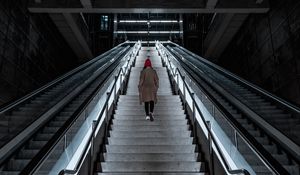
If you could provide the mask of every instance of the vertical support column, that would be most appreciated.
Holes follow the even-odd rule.
[[[113,34],[113,46],[116,46],[117,42],[116,44],[117,34],[117,26],[118,28],[117,14],[114,14],[114,19]]]
[[[184,46],[183,37],[183,18],[182,14],[179,14],[179,23],[180,33],[180,37],[182,45],[183,46]]]

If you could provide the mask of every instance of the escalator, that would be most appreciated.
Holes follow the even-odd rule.
[[[120,63],[126,61],[122,58],[133,48],[128,44],[122,44],[83,65],[51,83],[13,104],[3,108],[1,111],[1,139],[2,143],[1,154],[1,174],[31,174],[35,169],[40,160],[44,155],[52,146],[53,142],[59,138],[63,130],[70,127],[74,122],[79,112],[93,96],[95,92],[107,79],[113,71],[117,68]],[[73,137],[83,121],[76,121],[77,126],[73,127],[74,132]],[[52,164],[47,165],[50,170],[55,162]],[[64,149],[69,145],[65,144],[61,149]],[[67,139],[71,140],[68,143],[72,140],[72,136]]]
[[[257,174],[299,174],[299,145],[300,141],[299,139],[300,127],[299,108],[289,104],[280,99],[269,94],[244,80],[242,80],[218,67],[181,47],[175,44],[167,44],[166,48],[176,59],[176,60],[188,74],[207,95],[217,104],[227,112],[229,116],[229,120],[237,125],[249,139],[260,155],[263,159],[263,162],[267,162],[267,166],[253,154],[253,150],[249,149],[244,145],[237,145],[238,149]],[[216,118],[219,123],[225,132],[234,143],[235,134],[228,128],[224,119]]]

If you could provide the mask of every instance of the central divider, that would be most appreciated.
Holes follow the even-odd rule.
[[[124,173],[137,174],[146,174],[154,172],[167,173],[192,174],[204,174],[204,163],[199,161],[200,156],[196,151],[196,146],[193,142],[193,138],[191,134],[190,126],[183,109],[182,103],[178,95],[173,95],[169,79],[166,68],[162,66],[161,59],[154,47],[142,47],[136,59],[135,67],[132,68],[131,71],[126,95],[121,95],[118,101],[117,109],[113,117],[109,133],[108,142],[105,147],[106,152],[103,153],[103,162],[99,162],[97,166],[99,174],[106,175],[113,173],[115,175]],[[140,105],[139,100],[138,86],[140,73],[143,68],[145,59],[149,56],[153,67],[157,72],[159,79],[158,101],[154,109],[154,122],[147,121],[143,105]]]

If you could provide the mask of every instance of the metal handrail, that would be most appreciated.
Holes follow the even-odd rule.
[[[92,132],[87,142],[89,144],[86,144],[83,150],[79,160],[76,165],[75,169],[73,170],[64,169],[59,172],[59,175],[70,174],[77,174],[81,167],[87,154],[89,150],[92,146],[92,143],[97,129],[101,119],[101,117],[104,113],[105,111],[107,114],[108,104],[110,99],[116,86],[118,78],[115,78],[114,82],[111,89],[107,94],[107,97],[104,104],[102,109],[100,113],[99,114],[98,120],[92,122],[94,126]],[[127,64],[125,68],[125,71],[121,68],[118,73],[116,77],[118,77],[119,77],[121,73],[125,76],[126,76],[125,74],[128,70],[129,62],[127,62]]]
[[[208,137],[209,142],[213,142],[217,150],[217,151],[221,157],[221,160],[222,162],[225,166],[227,171],[231,174],[240,174],[242,173],[246,175],[250,175],[250,173],[245,169],[239,169],[231,170],[226,160],[224,155],[219,146],[217,143],[216,139],[210,128],[210,127],[206,121],[200,109],[200,108],[196,102],[193,94],[190,89],[189,89],[184,77],[179,69],[177,67],[175,70],[173,69],[169,59],[168,60],[170,67],[170,69],[172,73],[172,76],[175,77],[179,75],[183,82],[188,92],[192,99],[193,103],[195,106],[195,107],[199,113],[204,124],[208,132],[208,135],[211,137]],[[178,84],[180,83],[178,82],[177,82]],[[195,117],[194,115],[193,117]]]
[[[92,64],[101,58],[105,56],[111,52],[113,50],[110,50],[93,59],[74,69],[60,77],[45,85],[30,93],[6,106],[2,107],[0,110],[0,114],[1,114],[13,108],[27,100],[28,100],[45,90],[63,80],[72,75],[73,75],[83,69]],[[123,42],[116,47],[115,46],[114,50],[124,44]]]
[[[72,120],[70,124],[69,119],[64,126],[65,127],[60,128],[57,133],[53,138],[57,135],[59,134],[58,138],[56,138],[49,141],[55,144],[47,145],[46,143],[46,146],[40,151],[43,155],[42,162],[40,159],[35,161],[32,160],[30,161],[34,163],[39,162],[33,167],[30,166],[32,165],[28,165],[25,167],[29,166],[31,167],[27,170],[21,172],[21,174],[30,174],[34,173],[39,166],[44,162],[46,158],[51,152],[57,144],[59,140],[61,140],[64,136],[65,134],[70,128],[75,121],[76,120]],[[87,106],[91,101],[94,98],[90,97],[92,98],[88,98],[88,102],[84,103],[84,107],[82,107],[74,112],[74,116],[76,113],[76,116],[70,118],[78,118],[78,116],[80,116]],[[99,92],[99,88],[96,88],[98,89],[89,96],[94,96],[95,93]],[[122,68],[121,68],[118,74],[119,75],[122,70]],[[131,51],[127,52],[130,53],[131,53]],[[127,55],[123,56],[126,57],[126,56]],[[99,86],[101,86],[100,84]]]
[[[213,63],[212,63],[205,59],[201,57],[182,47],[175,43],[171,42],[169,43],[171,43],[193,56],[198,58],[198,59],[211,67],[220,71],[230,77],[238,81],[251,88],[269,98],[283,105],[287,108],[294,111],[295,112],[300,113],[300,108],[273,94],[251,83],[240,77],[239,77],[225,69]]]

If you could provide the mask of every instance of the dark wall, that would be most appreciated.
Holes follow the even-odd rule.
[[[184,47],[191,51],[200,55],[203,55],[203,46],[205,37],[207,34],[209,24],[213,15],[211,14],[184,14],[183,16],[183,20],[184,40]]]
[[[0,105],[20,97],[34,90],[73,68],[78,64],[76,57],[66,43],[47,14],[30,14],[27,9],[27,1],[11,0],[1,0],[0,5]]]
[[[89,25],[90,33],[92,40],[92,50],[94,55],[99,55],[109,50],[113,47],[113,15],[111,14],[85,14],[85,17],[88,24]],[[103,21],[103,16],[107,16],[107,22]]]
[[[268,14],[251,14],[231,43],[227,48],[219,60],[218,64],[271,92],[294,103],[300,104],[300,1],[296,0],[287,0],[285,1],[275,0],[270,1],[271,9]]]

